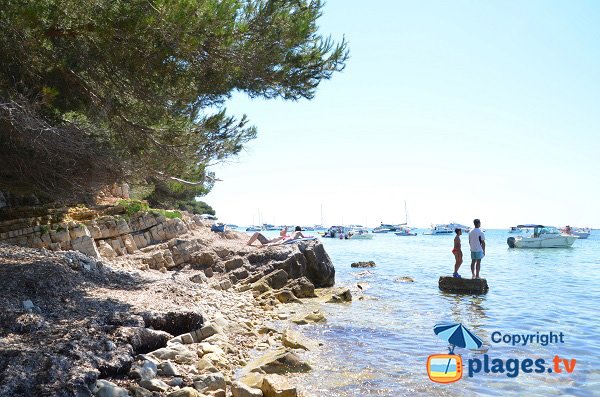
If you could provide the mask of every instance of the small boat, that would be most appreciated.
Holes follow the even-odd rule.
[[[510,248],[564,248],[571,247],[573,243],[580,237],[563,233],[554,227],[532,224],[527,225],[519,225],[518,228],[533,228],[534,231],[532,235],[528,236],[509,237],[506,242]]]
[[[259,226],[250,226],[245,229],[247,231],[257,232],[255,231],[260,231],[263,229]]]
[[[403,226],[407,224],[395,224],[397,225],[391,224],[387,224],[381,223],[380,226],[374,228],[372,232],[375,233],[384,233],[395,232],[399,230]]]
[[[508,232],[512,234],[516,234],[524,232],[523,231],[522,229],[516,226],[511,226]]]

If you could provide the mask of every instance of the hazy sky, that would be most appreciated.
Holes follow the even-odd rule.
[[[255,100],[237,94],[227,105],[230,114],[246,114],[258,129],[258,137],[237,160],[212,168],[221,180],[204,199],[215,209],[221,221],[246,225],[261,222],[312,225],[321,221],[321,206],[325,225],[357,223],[373,226],[404,221],[406,199],[410,225],[423,226],[452,221],[467,224],[476,216],[489,228],[532,222],[557,225],[600,226],[600,3],[593,1],[368,1],[328,0],[320,20],[321,32],[349,40],[351,55],[346,70],[321,84],[314,100],[294,102]]]

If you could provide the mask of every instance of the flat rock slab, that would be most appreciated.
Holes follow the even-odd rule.
[[[451,276],[440,276],[439,281],[439,289],[445,292],[464,294],[486,294],[489,289],[486,279],[455,278]]]

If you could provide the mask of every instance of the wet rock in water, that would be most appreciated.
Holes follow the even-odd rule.
[[[232,397],[263,397],[263,391],[259,388],[254,388],[247,385],[242,382],[238,381],[234,381],[231,386]]]
[[[401,276],[403,277],[398,277],[393,281],[398,282],[410,283],[414,282],[414,279],[412,277],[406,276]]]
[[[326,321],[325,317],[321,311],[317,310],[313,312],[306,314],[300,314],[292,317],[291,321],[296,324],[301,325],[312,323],[318,323]]]
[[[331,295],[326,301],[328,303],[336,303],[351,302],[352,300],[352,295],[348,287],[343,289]]]
[[[282,342],[283,346],[295,349],[314,350],[318,347],[318,343],[307,338],[298,332],[292,330],[288,328],[283,332],[282,337]]]
[[[191,387],[185,387],[181,389],[168,394],[167,397],[203,397],[202,394],[195,389]]]
[[[486,294],[489,289],[486,279],[479,279],[457,278],[449,276],[440,276],[438,285],[440,290],[446,292],[462,294]]]
[[[257,372],[269,374],[298,373],[307,372],[312,369],[310,365],[299,358],[295,353],[283,349],[279,349],[274,351],[269,352],[262,356],[252,361],[245,366],[242,371],[245,373],[250,372]]]
[[[290,288],[294,295],[298,298],[312,298],[316,297],[314,285],[305,277],[301,277],[293,280],[288,283],[288,288]]]
[[[297,397],[297,392],[296,388],[289,384],[288,379],[280,375],[275,374],[271,374],[266,376],[263,382],[261,389],[263,392],[265,397]]]
[[[371,268],[376,266],[375,262],[373,261],[358,261],[360,262],[355,262],[351,264],[351,267],[354,268]]]

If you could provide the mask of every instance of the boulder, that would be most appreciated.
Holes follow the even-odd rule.
[[[335,269],[328,254],[326,252],[322,244],[318,241],[314,241],[309,243],[298,243],[298,247],[307,259],[306,272],[305,276],[318,288],[330,287],[334,285],[335,281]]]
[[[464,294],[486,294],[489,289],[486,279],[457,278],[450,276],[441,276],[439,279],[439,289],[445,292]]]
[[[338,291],[330,296],[326,301],[328,303],[336,303],[351,302],[352,300],[352,296],[350,291],[349,288],[343,288],[342,290]]]
[[[97,259],[101,257],[99,250],[98,250],[94,241],[90,236],[81,236],[74,238],[71,242],[72,249],[80,252],[88,256],[93,258],[97,258]]]
[[[283,270],[275,270],[262,278],[271,288],[275,289],[279,289],[283,287],[287,283],[288,277],[288,273]]]
[[[368,268],[375,267],[376,265],[374,261],[358,261],[360,262],[355,262],[351,264],[351,267],[354,268]]]
[[[297,397],[297,391],[295,387],[291,386],[286,378],[280,375],[275,374],[271,374],[266,376],[263,382],[261,389],[264,393],[264,397]]]
[[[300,277],[302,278],[295,279],[288,283],[288,288],[290,288],[293,294],[298,298],[312,298],[316,297],[314,285],[305,277]]]
[[[96,397],[125,397],[129,396],[127,389],[122,388],[111,382],[104,380],[97,380],[95,385],[93,389],[93,393],[94,393]]]

